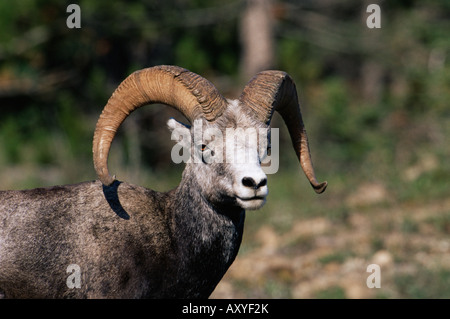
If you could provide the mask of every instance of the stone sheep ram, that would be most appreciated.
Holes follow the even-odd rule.
[[[280,71],[265,71],[258,74],[247,84],[238,100],[226,100],[209,81],[194,73],[176,66],[157,66],[134,72],[121,83],[107,103],[97,123],[93,141],[93,156],[95,169],[99,180],[70,185],[24,190],[0,191],[0,295],[7,298],[208,298],[236,257],[242,237],[246,209],[259,209],[264,203],[268,191],[267,180],[260,163],[267,144],[260,141],[254,143],[234,141],[236,149],[247,154],[249,158],[243,163],[224,162],[187,161],[179,186],[167,192],[159,192],[119,181],[109,175],[107,161],[111,143],[120,125],[132,111],[147,104],[160,103],[168,105],[179,111],[192,123],[196,120],[201,120],[202,129],[214,128],[223,132],[230,127],[269,129],[273,111],[279,112],[288,128],[295,151],[306,176],[317,194],[323,192],[328,184],[317,182],[310,156],[307,137],[301,115],[295,86],[290,76]],[[192,146],[198,149],[194,154],[213,156],[214,138]],[[172,130],[183,127],[193,133],[195,127],[184,125],[172,119],[167,123]],[[79,276],[72,282],[68,282],[71,275]]]

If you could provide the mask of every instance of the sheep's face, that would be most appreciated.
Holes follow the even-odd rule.
[[[204,197],[213,204],[229,204],[250,210],[257,209],[264,205],[268,193],[267,178],[260,164],[267,155],[269,143],[269,127],[263,123],[255,121],[251,115],[241,110],[236,101],[230,101],[230,106],[219,119],[213,122],[209,122],[203,119],[195,120],[191,127],[178,122],[173,119],[169,120],[168,125],[172,132],[172,137],[177,143],[172,150],[172,160],[178,163],[182,161],[186,163],[186,169],[184,174],[188,174],[196,179]]]

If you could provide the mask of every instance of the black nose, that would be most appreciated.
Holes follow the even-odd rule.
[[[264,178],[257,184],[255,181],[252,177],[244,177],[242,180],[242,184],[247,187],[254,188],[252,189],[257,189],[266,185],[267,183],[267,178]]]

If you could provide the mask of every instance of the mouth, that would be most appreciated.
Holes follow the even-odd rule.
[[[245,209],[250,210],[255,210],[260,208],[265,204],[266,198],[265,196],[242,197],[237,196],[236,195],[236,200],[239,205],[240,206]]]
[[[235,197],[240,200],[245,202],[259,200],[265,200],[265,196],[257,196],[245,198],[237,196]]]

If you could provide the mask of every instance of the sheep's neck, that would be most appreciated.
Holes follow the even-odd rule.
[[[179,272],[186,282],[186,289],[209,295],[220,280],[236,257],[242,239],[245,211],[240,208],[232,207],[213,207],[200,193],[194,179],[186,180],[184,179],[173,193],[174,199],[173,232],[178,235],[175,238],[180,264]]]

